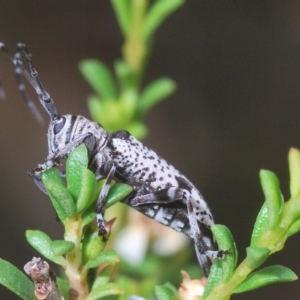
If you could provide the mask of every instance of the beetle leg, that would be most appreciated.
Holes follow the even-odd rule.
[[[164,189],[151,193],[144,195],[138,196],[134,198],[129,201],[132,207],[141,205],[146,204],[165,204],[174,202],[183,199],[183,196],[184,190],[174,187],[171,187]]]
[[[103,170],[107,170],[107,167],[110,167],[105,183],[97,200],[96,207],[96,214],[97,222],[99,230],[99,235],[103,237],[105,241],[106,237],[107,232],[105,228],[105,221],[103,215],[104,214],[103,210],[103,206],[108,193],[110,188],[110,184],[114,176],[117,166],[115,162],[113,161],[108,161],[103,168]]]

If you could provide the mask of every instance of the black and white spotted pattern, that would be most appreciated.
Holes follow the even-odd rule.
[[[22,95],[37,117],[33,103],[26,94],[21,75],[25,77],[37,92],[40,101],[51,118],[48,131],[48,156],[45,163],[31,171],[39,187],[45,191],[41,184],[39,173],[58,164],[60,160],[67,157],[75,147],[84,143],[89,151],[89,168],[95,173],[97,180],[106,178],[106,182],[99,196],[96,206],[97,219],[100,235],[106,236],[103,206],[106,197],[112,180],[128,184],[133,187],[133,191],[123,202],[162,224],[170,227],[191,237],[194,241],[197,257],[206,275],[209,273],[212,258],[220,257],[224,251],[216,251],[216,245],[210,229],[213,223],[213,219],[209,209],[201,194],[189,180],[152,150],[146,147],[127,132],[123,130],[110,134],[100,125],[81,116],[59,115],[55,108],[54,101],[44,88],[33,65],[31,56],[24,44],[18,44],[15,56],[10,55],[6,49],[4,44],[0,43],[0,47],[9,57],[16,66],[15,70],[18,80],[18,87]],[[29,66],[30,72],[25,69],[21,59],[21,53],[24,54]]]

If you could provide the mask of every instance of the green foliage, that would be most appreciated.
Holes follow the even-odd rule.
[[[27,300],[33,300],[35,299],[34,294],[34,286],[33,284],[25,274],[19,270],[14,266],[8,262],[4,260],[0,259],[0,284],[4,285],[4,286],[12,291],[16,294],[22,299]]]
[[[176,298],[176,293],[175,295],[174,290],[167,285],[159,285],[155,287],[155,294],[158,300],[175,300]]]
[[[93,59],[88,59],[81,62],[79,66],[81,72],[96,94],[88,98],[89,109],[93,119],[104,126],[107,130],[111,132],[122,129],[128,130],[132,134],[140,139],[146,135],[147,129],[142,120],[146,112],[156,104],[165,99],[173,93],[176,87],[174,81],[169,78],[163,78],[157,79],[141,90],[141,85],[142,79],[152,48],[153,35],[164,20],[184,3],[184,0],[156,0],[149,6],[148,0],[133,1],[131,0],[111,0],[112,4],[118,19],[119,24],[125,40],[122,49],[123,58],[116,60],[114,65],[115,75],[113,75],[109,69],[103,62]]]
[[[83,216],[92,206],[94,211],[94,204],[99,194],[99,189],[96,183],[95,175],[87,169],[88,163],[86,145],[81,145],[74,150],[69,156],[66,164],[67,166],[66,179],[67,185],[66,187],[57,170],[53,169],[47,170],[41,174],[41,177],[58,215],[63,218],[61,220],[65,228],[64,240],[53,240],[45,233],[38,230],[26,230],[26,236],[27,240],[41,255],[62,267],[66,273],[67,281],[59,277],[59,286],[61,286],[64,295],[69,286],[75,286],[82,287],[84,282],[88,282],[88,274],[89,270],[97,268],[101,265],[114,265],[120,261],[114,250],[104,250],[105,244],[98,235],[97,230],[97,226],[89,223],[93,221],[95,214],[93,211],[93,218],[89,218],[89,222],[84,222]],[[0,260],[0,282],[7,287],[16,293],[24,299],[34,299],[33,294],[33,284],[23,273],[5,261]],[[87,299],[97,299],[104,296],[122,293],[122,288],[115,283],[106,280],[105,284],[101,279],[102,273],[96,278],[91,290],[86,293]],[[106,208],[127,196],[132,190],[132,188],[124,184],[119,183],[112,187],[107,197]]]
[[[226,255],[224,260],[216,260],[213,264],[204,295],[204,299],[219,299],[217,300],[230,299],[231,294],[249,291],[272,283],[287,282],[296,280],[297,276],[288,268],[279,265],[266,267],[256,271],[253,271],[264,263],[270,255],[278,251],[282,250],[288,237],[296,233],[300,230],[300,152],[296,149],[291,149],[288,156],[290,175],[290,188],[291,198],[285,202],[280,189],[279,181],[276,175],[272,172],[265,170],[260,170],[260,179],[263,191],[265,197],[265,201],[257,217],[254,227],[251,239],[251,243],[247,250],[247,256],[235,270],[233,269],[236,253],[231,249],[235,249],[231,235],[226,230],[222,233],[219,229],[219,225],[212,228],[214,234],[219,245],[220,249],[229,249],[231,254]],[[231,255],[233,258],[229,261],[225,260]]]
[[[186,249],[177,260],[150,256],[138,266],[131,266],[124,263],[127,274],[121,274],[112,282],[115,266],[120,260],[114,250],[104,250],[106,243],[98,236],[97,227],[93,222],[95,218],[94,206],[103,185],[103,181],[97,182],[95,176],[88,168],[88,158],[86,146],[81,145],[70,154],[66,163],[66,184],[56,169],[50,169],[42,173],[41,177],[55,210],[65,229],[64,240],[53,240],[44,232],[37,230],[26,230],[27,241],[45,258],[61,266],[65,273],[63,277],[57,277],[57,283],[61,294],[67,300],[69,289],[84,295],[84,299],[93,300],[112,295],[122,300],[133,294],[143,293],[149,297],[153,297],[153,286],[157,281],[166,282],[163,276],[170,277],[179,272],[180,265],[188,255]],[[176,87],[174,81],[166,77],[155,79],[146,86],[142,86],[142,78],[152,50],[154,33],[165,19],[183,4],[183,0],[154,0],[150,6],[148,0],[111,0],[124,38],[124,44],[122,48],[122,58],[114,62],[114,74],[103,62],[93,59],[88,59],[81,62],[79,66],[81,72],[96,94],[88,97],[88,104],[93,119],[109,131],[126,129],[138,138],[143,138],[148,131],[142,120],[148,110],[173,93]],[[279,180],[273,172],[265,170],[260,171],[260,179],[265,200],[254,224],[250,245],[246,250],[246,258],[237,266],[237,251],[233,237],[229,229],[222,225],[213,225],[212,230],[220,249],[227,253],[223,259],[216,259],[213,263],[202,300],[229,299],[232,294],[246,292],[269,284],[296,280],[297,276],[288,268],[276,265],[257,270],[273,252],[282,250],[287,239],[300,231],[300,152],[296,149],[291,149],[289,154],[290,186],[291,199],[285,202],[280,190]],[[0,283],[25,300],[35,299],[33,283],[20,271],[8,262],[0,259]],[[121,201],[132,192],[132,186],[113,182],[104,205],[105,209]],[[160,300],[182,299],[173,284],[167,283],[155,286],[155,297]],[[108,224],[108,232],[113,223],[112,219]],[[197,275],[200,273],[197,265]]]
[[[239,293],[252,290],[273,283],[288,282],[292,281],[297,280],[297,276],[288,268],[281,266],[274,265],[274,266],[267,267],[255,272],[254,272],[247,277],[234,291],[234,293]]]
[[[50,169],[44,172],[41,177],[58,213],[65,217],[62,221],[65,228],[65,240],[53,240],[44,232],[37,230],[27,230],[26,237],[29,243],[42,255],[47,259],[59,265],[65,270],[66,279],[58,277],[58,285],[65,296],[69,286],[77,286],[86,281],[90,287],[86,292],[86,299],[96,299],[110,295],[121,295],[124,291],[119,282],[124,282],[127,289],[139,291],[138,286],[128,278],[122,277],[116,282],[111,282],[113,266],[120,261],[114,250],[104,250],[105,244],[97,234],[97,227],[84,220],[93,220],[90,210],[93,206],[99,192],[99,185],[95,184],[95,179],[93,173],[87,173],[88,164],[86,147],[82,144],[72,152],[67,161],[67,171],[66,186],[56,170]],[[291,188],[291,199],[283,203],[277,177],[270,171],[261,171],[260,176],[265,197],[265,202],[257,217],[254,227],[250,245],[247,249],[247,256],[236,268],[237,252],[233,237],[228,228],[222,225],[213,225],[212,230],[220,249],[228,252],[223,259],[216,259],[212,266],[204,294],[203,299],[229,299],[231,294],[246,292],[273,283],[294,281],[298,277],[288,268],[278,265],[255,270],[263,264],[271,254],[282,249],[288,237],[299,231],[300,207],[300,183],[296,184],[295,178],[300,172],[295,166],[300,166],[300,152],[293,148],[289,154],[289,160],[297,164],[290,164]],[[32,295],[33,289],[32,283],[23,273],[7,262],[0,260],[0,283],[12,290],[23,299],[34,299]],[[108,207],[123,199],[133,190],[126,185],[119,183],[112,186],[105,205]],[[157,299],[174,299],[178,296],[175,288],[168,283],[164,285],[156,285],[155,292]],[[146,276],[157,269],[159,264],[157,259],[146,262],[139,270]],[[88,278],[89,271],[100,266],[106,266],[91,283]],[[148,278],[144,283],[140,283],[140,287],[146,290],[151,282]],[[86,200],[79,202],[81,198]],[[72,195],[77,195],[77,199]]]

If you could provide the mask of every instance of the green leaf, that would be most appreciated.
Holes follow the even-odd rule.
[[[95,212],[95,208],[94,206],[90,206],[87,210],[83,212],[82,217],[82,225],[83,227],[87,225],[92,222],[95,218],[96,214]]]
[[[41,178],[44,184],[45,184],[50,180],[52,182],[54,182],[59,185],[64,185],[63,181],[57,169],[53,168],[50,168],[41,173]]]
[[[184,2],[183,0],[157,0],[151,7],[149,11],[146,15],[143,21],[142,32],[142,37],[144,38],[145,42],[150,36],[154,34],[154,32],[160,25],[170,14],[181,6]]]
[[[50,184],[50,185],[53,184],[64,187],[64,185],[61,177],[59,173],[56,169],[52,168],[51,168],[41,173],[41,178],[45,186],[45,187],[47,191],[47,185]],[[64,210],[56,199],[54,198],[48,193],[56,212],[60,220],[63,222],[66,220],[67,216]]]
[[[219,249],[225,251],[229,250],[230,254],[225,254],[225,257],[222,259],[220,259],[222,267],[222,277],[224,281],[228,280],[231,276],[235,268],[237,261],[237,252],[235,243],[232,235],[230,231],[226,226],[222,225],[213,225],[211,229],[212,229],[213,234],[216,239]]]
[[[90,231],[89,228],[85,234],[82,245],[82,251],[83,261],[85,264],[88,260],[93,259],[102,252],[107,242],[103,242],[101,237],[98,235],[98,231]]]
[[[88,102],[89,110],[91,114],[93,119],[98,123],[102,124],[105,129],[110,132],[118,130],[123,127],[119,125],[123,123],[123,111],[122,104],[119,100],[118,102],[108,98],[104,99],[100,99],[94,96],[88,98]]]
[[[63,264],[64,261],[63,257],[59,256],[55,256],[53,252],[52,251],[51,244],[52,246],[52,241],[48,235],[41,231],[37,230],[27,230],[26,233],[26,238],[29,244],[41,254],[46,258],[58,264]]]
[[[299,232],[300,230],[300,219],[297,220],[293,223],[291,225],[288,230],[287,235],[288,237],[293,235]]]
[[[63,296],[65,300],[69,299],[69,283],[67,279],[59,277],[56,277],[57,284],[60,292],[61,296]]]
[[[136,90],[132,89],[123,92],[121,98],[119,99],[120,103],[119,102],[122,118],[122,120],[119,120],[119,124],[123,126],[128,123],[132,121],[135,117],[138,99],[138,94]]]
[[[175,90],[176,86],[175,82],[172,79],[168,78],[161,78],[156,80],[149,84],[143,92],[140,97],[139,106],[140,111],[143,113],[145,112],[162,100],[166,98],[172,94]]]
[[[132,68],[125,62],[122,60],[116,60],[114,64],[115,71],[117,75],[118,80],[122,90],[125,91],[133,89],[135,89],[136,79],[136,74]]]
[[[139,140],[143,139],[147,134],[148,133],[147,126],[141,122],[135,121],[132,122],[124,127],[124,129],[128,131],[132,135]]]
[[[172,289],[169,287],[165,285],[157,285],[159,286],[155,286],[155,294],[158,300],[175,300],[175,294],[174,294]]]
[[[294,198],[298,196],[300,192],[300,154],[299,150],[295,148],[291,148],[288,155],[289,168],[290,172],[290,188],[291,198]]]
[[[94,201],[94,196],[93,198],[95,188],[96,186],[96,178],[94,174],[94,173],[87,169],[85,169],[82,174],[82,179],[80,193],[76,203],[77,212],[79,212],[85,209]]]
[[[16,294],[22,299],[27,300],[32,300],[36,299],[34,295],[34,285],[30,279],[22,272],[15,267],[15,266],[8,262],[2,259],[0,259],[0,284],[1,284]]]
[[[246,251],[247,251],[246,263],[249,268],[253,269],[257,268],[262,264],[263,264],[270,254],[270,250],[267,248],[256,247],[252,246],[253,247],[247,247]]]
[[[271,229],[275,228],[278,223],[279,217],[282,210],[284,204],[282,195],[279,186],[279,181],[277,177],[273,172],[265,170],[261,170],[260,173],[260,179],[264,194],[267,207],[269,225],[269,229]]]
[[[115,267],[112,263],[111,265],[107,265],[96,278],[93,284],[92,289],[97,289],[98,287],[103,285],[109,282],[112,276],[113,272],[113,271]]]
[[[122,31],[124,36],[127,37],[129,33],[130,23],[131,23],[130,8],[130,3],[129,1],[119,0],[111,0],[111,2],[115,11],[119,25]]]
[[[79,67],[81,72],[85,78],[95,91],[100,95],[105,98],[110,98],[115,99],[118,97],[118,93],[117,89],[116,84],[110,71],[101,61],[94,59],[87,59],[80,62]]]
[[[113,264],[119,262],[120,260],[115,251],[113,250],[105,250],[107,251],[103,251],[97,255],[97,256],[92,259],[91,259],[86,263],[85,267],[89,269],[92,268],[94,268],[106,263]]]
[[[260,211],[256,219],[256,220],[252,234],[251,241],[251,246],[256,246],[258,243],[262,234],[266,231],[268,230],[269,222],[268,218],[269,218],[267,205],[265,201]]]
[[[205,299],[208,297],[212,290],[214,286],[215,286],[222,282],[223,275],[222,264],[221,260],[217,259],[213,262],[213,263],[211,268],[207,283],[206,282],[205,290],[203,295],[203,299]]]
[[[65,219],[64,215],[68,217],[73,217],[76,212],[76,209],[74,201],[72,196],[67,188],[61,185],[56,184],[56,183],[49,180],[45,185],[47,192],[50,197],[58,215],[62,221],[64,223]],[[56,205],[59,204],[59,206]],[[60,211],[63,210],[63,212]]]
[[[104,102],[104,100],[99,98],[98,96],[93,95],[88,97],[88,102],[87,102],[89,110],[89,111],[93,120],[98,123],[103,125],[103,124],[102,120],[106,113],[107,113],[106,110]]]
[[[92,290],[86,299],[87,300],[94,300],[110,295],[124,294],[124,290],[118,284],[114,283],[107,283]]]
[[[283,266],[277,265],[267,267],[251,274],[234,290],[234,293],[240,293],[256,289],[266,285],[274,283],[287,282],[293,281],[297,279],[297,277],[294,272],[293,272],[288,268]]]
[[[178,288],[174,286],[174,285],[169,282],[167,282],[163,285],[165,286],[171,290],[174,296],[176,296],[178,293]]]
[[[52,241],[51,246],[50,244],[51,250],[55,256],[61,256],[71,251],[75,248],[75,244],[73,242],[62,240],[54,240],[56,241]]]
[[[132,192],[132,187],[126,184],[119,183],[115,183],[110,189],[105,201],[104,208],[105,209],[106,209],[118,202],[122,200]]]
[[[53,254],[51,248],[52,241],[50,237],[48,235],[41,231],[37,230],[27,230],[26,233],[26,238],[30,245],[46,258],[51,260],[53,256]]]
[[[82,184],[82,180],[83,172],[88,166],[88,157],[86,145],[82,144],[81,145],[75,148],[70,154],[66,162],[66,173],[67,187],[69,191],[74,198],[76,200],[77,200],[80,194],[80,192]]]

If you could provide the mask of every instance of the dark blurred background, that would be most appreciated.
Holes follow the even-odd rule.
[[[256,215],[264,201],[258,178],[259,169],[264,168],[274,171],[280,178],[283,194],[288,198],[288,178],[287,151],[292,146],[300,148],[300,1],[212,1],[190,0],[165,23],[156,34],[155,47],[145,79],[145,83],[160,76],[170,76],[178,83],[177,93],[148,113],[146,122],[151,132],[144,142],[181,171],[200,189],[212,210],[216,222],[227,225],[233,232],[240,254],[240,260],[244,257]],[[113,61],[121,55],[120,50],[123,40],[109,1],[105,0],[77,1],[0,0],[0,40],[14,50],[17,42],[25,42],[34,56],[34,61],[44,85],[51,94],[60,113],[80,114],[89,117],[85,98],[92,92],[78,71],[78,61],[87,58],[99,58],[112,68]],[[46,126],[40,127],[23,102],[17,90],[13,67],[4,54],[0,56],[0,80],[7,93],[7,99],[0,102],[0,192],[0,257],[13,263],[20,268],[37,253],[25,242],[24,229],[40,229],[45,231],[53,238],[61,238],[61,224],[56,222],[51,205],[35,186],[26,172],[42,162],[47,155]],[[243,295],[236,295],[234,299],[299,299],[300,287],[298,282],[274,285]],[[291,267],[299,276],[300,272],[300,235],[296,235],[289,240],[283,252],[273,255],[269,262]],[[0,299],[18,299],[10,293],[0,286]],[[37,98],[31,90],[32,98]],[[43,112],[46,121],[48,116]]]

